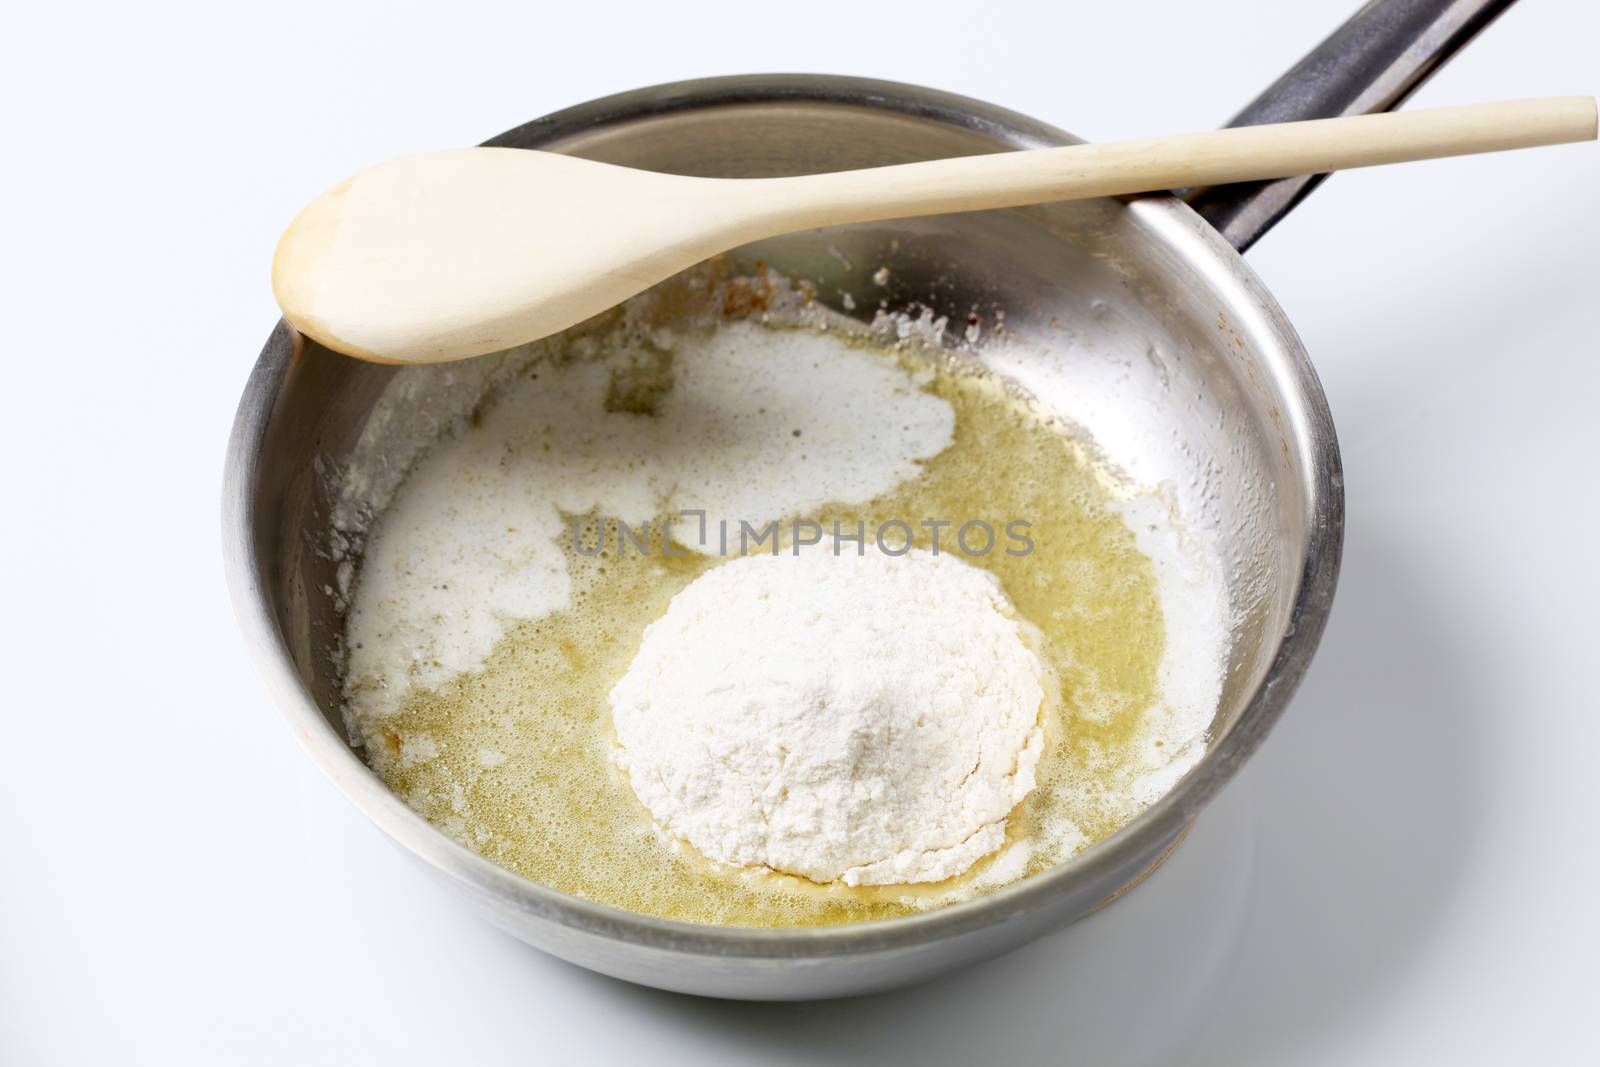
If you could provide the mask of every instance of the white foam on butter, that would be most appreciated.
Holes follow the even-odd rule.
[[[1160,798],[1205,755],[1209,730],[1220,701],[1230,632],[1228,595],[1217,553],[1203,538],[1184,528],[1169,497],[1158,490],[1148,490],[1123,500],[1119,510],[1139,549],[1153,564],[1163,614],[1165,645],[1158,671],[1158,702],[1146,711],[1138,749],[1141,771],[1129,785],[1130,795],[1140,809]]]
[[[711,528],[721,519],[760,525],[835,503],[861,504],[918,475],[920,463],[951,444],[955,415],[947,402],[924,391],[919,376],[880,356],[817,331],[769,329],[751,322],[729,322],[707,333],[632,335],[622,331],[601,345],[586,337],[564,347],[547,345],[520,363],[520,373],[500,385],[475,426],[464,420],[409,464],[403,483],[391,468],[379,493],[388,503],[370,527],[348,621],[347,701],[359,716],[388,714],[416,687],[430,688],[481,665],[512,621],[538,618],[569,606],[573,589],[560,539],[572,535],[568,517],[596,513],[638,524],[667,513],[703,510]],[[663,347],[672,351],[670,388],[658,394],[651,414],[606,410],[614,376],[660,361]]]

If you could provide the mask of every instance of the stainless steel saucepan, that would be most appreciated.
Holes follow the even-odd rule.
[[[532,945],[599,972],[666,989],[733,998],[803,1000],[900,986],[1003,951],[1091,911],[1156,864],[1281,715],[1322,634],[1337,576],[1344,514],[1340,458],[1324,396],[1307,356],[1280,308],[1239,255],[1316,183],[1311,178],[1123,200],[1110,199],[849,227],[785,237],[746,251],[816,283],[825,303],[933,307],[962,331],[973,308],[989,328],[1000,310],[1014,343],[994,350],[998,368],[1092,435],[1112,461],[1143,483],[1166,485],[1188,527],[1221,546],[1235,616],[1226,680],[1207,755],[1171,792],[1114,835],[1064,864],[990,895],[917,916],[827,929],[767,930],[699,926],[646,917],[567,896],[505,870],[445,837],[393,795],[347,742],[339,710],[334,563],[316,548],[327,540],[328,505],[314,467],[338,467],[349,455],[376,398],[395,375],[427,371],[366,364],[321,349],[281,322],[269,338],[244,391],[226,459],[223,530],[232,597],[267,684],[307,752],[356,805],[431,871],[462,891],[489,919]],[[709,176],[779,176],[1074,142],[1070,134],[986,103],[907,85],[840,77],[765,75],[677,83],[608,97],[535,120],[487,143],[564,152],[645,169]],[[1398,103],[1512,0],[1376,0],[1249,106],[1238,124],[1387,110]],[[886,288],[869,278],[879,265],[891,268]]]

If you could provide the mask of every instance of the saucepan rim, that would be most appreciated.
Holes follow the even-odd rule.
[[[1282,713],[1311,660],[1331,607],[1341,554],[1344,511],[1342,467],[1327,402],[1306,352],[1278,304],[1237,252],[1178,198],[1158,196],[1129,199],[1127,208],[1231,300],[1231,330],[1253,338],[1282,397],[1281,428],[1288,447],[1300,454],[1307,534],[1290,616],[1265,675],[1231,728],[1170,791],[1114,834],[1049,870],[970,900],[903,917],[824,927],[768,929],[694,924],[649,916],[573,897],[494,864],[436,829],[389,790],[327,718],[303,684],[272,614],[261,576],[267,571],[253,540],[262,445],[278,392],[305,339],[280,320],[248,379],[233,426],[225,463],[222,516],[225,568],[234,608],[263,678],[305,751],[353,803],[404,848],[440,872],[504,907],[593,935],[667,951],[716,957],[813,958],[895,951],[961,935],[1039,910],[1083,884],[1158,852],[1157,844],[1173,840],[1250,755]],[[832,75],[768,74],[675,82],[609,96],[554,113],[486,142],[552,145],[579,133],[673,111],[779,103],[824,104],[894,111],[981,131],[1015,147],[1040,147],[1079,141],[1063,131],[983,101],[903,83]]]

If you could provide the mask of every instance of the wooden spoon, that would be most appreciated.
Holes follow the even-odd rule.
[[[1328,172],[1338,169],[1595,139],[1597,110],[1592,97],[1563,97],[1218,130],[1163,138],[1001,153],[809,176],[761,179],[696,178],[641,171],[548,152],[492,148],[446,150],[397,159],[361,172],[314,200],[293,221],[278,245],[273,266],[274,294],[290,323],[328,347],[364,359],[399,363],[439,362],[479,355],[543,337],[577,323],[714,254],[757,239],[828,225]]]

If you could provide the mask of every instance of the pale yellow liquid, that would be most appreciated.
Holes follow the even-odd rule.
[[[950,882],[918,887],[819,886],[791,876],[718,867],[658,831],[612,760],[607,693],[625,671],[648,623],[660,616],[673,595],[719,559],[617,553],[615,530],[601,517],[591,517],[587,545],[604,525],[611,548],[603,557],[584,557],[567,546],[575,593],[570,609],[512,627],[480,671],[464,674],[433,690],[410,693],[397,714],[363,723],[370,762],[392,789],[431,822],[496,863],[563,892],[637,912],[695,922],[771,927],[836,924],[902,915],[986,891],[997,883],[987,860]],[[1078,441],[987,378],[940,362],[927,389],[950,402],[956,413],[954,443],[895,491],[862,507],[839,507],[808,517],[853,531],[858,519],[871,531],[884,519],[984,519],[1000,530],[1007,519],[1027,518],[1035,549],[1027,556],[1008,556],[1003,531],[989,555],[966,559],[997,574],[1016,611],[1042,631],[1041,652],[1058,688],[1047,701],[1048,748],[1039,768],[1039,786],[1013,814],[1007,833],[1030,849],[1021,876],[1042,870],[1116,829],[1138,812],[1128,793],[1156,693],[1165,634],[1156,578]],[[670,359],[664,357],[658,377],[614,382],[618,405],[648,415],[651,397],[670,386]],[[412,758],[418,741],[431,743],[432,759]],[[952,550],[955,526],[941,532],[941,549]],[[919,526],[917,542],[927,548],[929,532]],[[882,353],[885,359],[917,359],[902,353]]]

